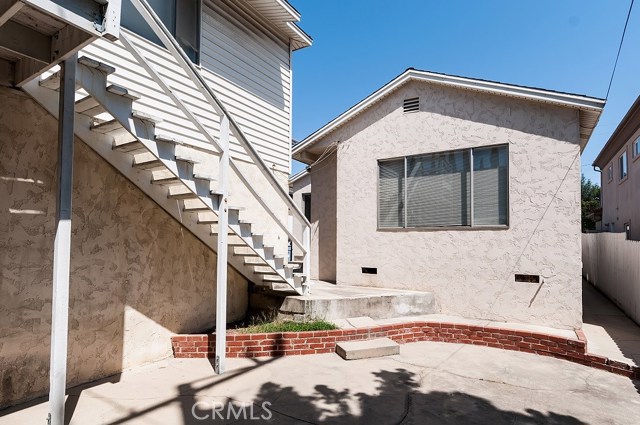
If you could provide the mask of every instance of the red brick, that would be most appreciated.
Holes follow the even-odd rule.
[[[243,341],[250,340],[251,338],[251,334],[237,334],[235,337],[235,341]]]
[[[626,370],[631,370],[632,366],[626,363],[614,360],[609,359],[607,363],[608,365],[613,367],[616,368]]]
[[[606,364],[608,359],[606,357],[598,355],[588,353],[585,355],[585,359],[591,362]]]
[[[204,335],[192,335],[187,337],[187,341],[203,341],[204,339]]]

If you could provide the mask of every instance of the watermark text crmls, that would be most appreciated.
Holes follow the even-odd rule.
[[[198,401],[192,406],[191,411],[192,415],[196,420],[203,421],[240,419],[249,420],[269,420],[273,417],[270,408],[271,402],[265,401],[259,406],[253,403],[230,402],[226,403],[214,401]]]

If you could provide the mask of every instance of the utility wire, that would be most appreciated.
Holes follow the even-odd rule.
[[[631,0],[630,6],[628,12],[625,23],[617,54],[611,76],[606,95],[605,100],[608,100],[609,95],[616,70],[619,58],[623,44],[628,24],[634,3],[634,0]]]

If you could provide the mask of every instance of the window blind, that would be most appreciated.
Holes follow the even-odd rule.
[[[478,148],[473,149],[473,203],[474,225],[507,225],[508,179],[508,154],[506,146]]]
[[[426,227],[470,225],[470,167],[469,150],[413,157],[407,158],[407,227]]]
[[[398,160],[394,160],[379,162],[379,200],[378,217],[379,227],[404,227],[404,158]]]
[[[378,222],[380,228],[408,228],[462,226],[499,226],[508,224],[508,145],[503,145],[412,156],[405,158],[383,161],[379,161],[379,199]]]

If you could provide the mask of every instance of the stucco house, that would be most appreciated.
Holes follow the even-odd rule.
[[[293,237],[289,222],[309,236],[309,223],[289,198],[292,77],[291,59],[295,51],[311,45],[311,39],[297,25],[301,15],[285,0],[122,0],[95,1],[96,12],[75,27],[69,22],[77,10],[86,11],[92,0],[10,1],[0,5],[0,25],[9,32],[33,23],[31,44],[24,51],[0,49],[0,265],[0,408],[47,393],[50,372],[61,377],[58,401],[64,402],[65,375],[69,386],[97,379],[172,355],[170,336],[176,333],[201,332],[244,317],[251,287],[259,286],[303,294],[307,277],[287,260],[288,244],[295,245],[306,262],[309,242]],[[95,30],[101,22],[113,23],[115,30],[107,37]],[[58,17],[40,6],[59,2]],[[223,371],[223,354],[216,355],[215,370]],[[112,18],[94,22],[105,9]],[[66,315],[68,311],[68,357],[66,350]],[[2,37],[0,43],[16,41]]]
[[[640,106],[640,97],[638,97],[617,127],[593,163],[601,171],[601,195],[602,217],[598,230],[607,232],[626,233],[627,239],[640,240],[640,160]]]
[[[341,284],[432,291],[441,313],[471,318],[536,324],[560,328],[580,328],[581,319],[580,157],[606,101],[585,96],[409,69],[293,147],[293,158],[310,166],[294,183],[294,199],[301,200],[298,192],[311,190],[312,255],[311,278]]]

